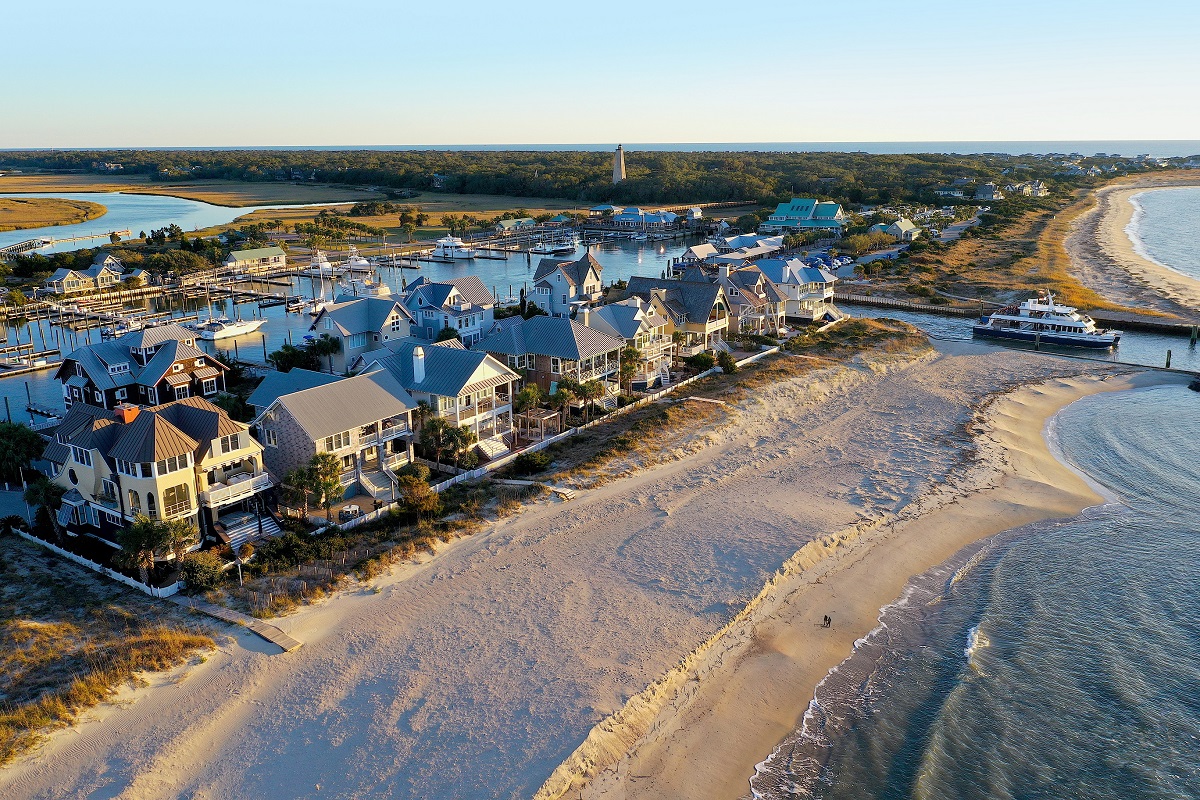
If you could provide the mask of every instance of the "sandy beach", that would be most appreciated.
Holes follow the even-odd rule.
[[[1195,316],[1200,309],[1200,282],[1155,263],[1137,252],[1126,230],[1136,211],[1129,198],[1142,192],[1173,187],[1200,186],[1200,174],[1177,172],[1163,175],[1140,176],[1133,180],[1109,185],[1096,191],[1096,204],[1075,221],[1065,243],[1072,262],[1072,272],[1083,283],[1113,302],[1186,316]]]
[[[544,502],[475,536],[456,541],[433,558],[276,621],[306,645],[287,655],[238,635],[200,665],[123,697],[0,772],[0,795],[9,798],[273,798],[448,797],[515,798],[542,796],[739,797],[754,766],[795,726],[818,682],[874,624],[880,607],[898,596],[908,578],[946,559],[969,541],[1037,519],[1068,516],[1097,499],[1081,480],[1050,457],[1040,433],[1047,417],[1077,396],[1137,384],[1128,367],[1089,365],[965,343],[937,354],[839,366],[756,391],[708,434],[707,448],[561,502]],[[836,620],[829,631],[813,625],[826,612]]]

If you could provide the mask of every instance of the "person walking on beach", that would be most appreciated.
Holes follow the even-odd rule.
[[[831,627],[831,623],[832,621],[829,615],[823,615],[823,620],[822,627],[827,628]]]

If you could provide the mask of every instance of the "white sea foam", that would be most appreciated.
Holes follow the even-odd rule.
[[[964,651],[964,655],[972,666],[977,668],[977,664],[974,660],[975,654],[982,649],[989,647],[991,643],[987,636],[982,632],[980,625],[977,624],[969,630],[967,640],[967,645]]]
[[[1150,192],[1139,192],[1131,195],[1128,199],[1134,210],[1133,214],[1129,222],[1124,228],[1124,232],[1130,241],[1134,251],[1141,257],[1155,264],[1192,280],[1199,279],[1194,271],[1190,271],[1182,265],[1169,263],[1164,258],[1162,253],[1156,256],[1146,241],[1149,216],[1145,204],[1140,200]],[[1196,187],[1165,187],[1149,191],[1155,193],[1196,194]],[[1176,214],[1182,209],[1176,209]]]

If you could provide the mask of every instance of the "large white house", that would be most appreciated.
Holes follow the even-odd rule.
[[[835,276],[824,270],[808,266],[798,259],[763,259],[754,264],[787,297],[784,305],[785,317],[790,320],[811,322],[826,318],[835,320],[844,316],[833,304]]]

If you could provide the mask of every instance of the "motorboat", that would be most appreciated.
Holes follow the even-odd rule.
[[[304,270],[302,274],[317,277],[331,278],[343,274],[345,270],[335,266],[329,262],[324,252],[318,249],[315,249],[310,259],[310,265],[308,269]]]
[[[118,338],[126,334],[142,330],[146,326],[138,320],[131,318],[122,318],[117,320],[115,325],[100,329],[102,338]]]
[[[367,273],[373,272],[375,268],[371,262],[360,254],[355,246],[352,243],[349,247],[348,257],[346,261],[341,265],[343,269],[350,272]]]
[[[529,252],[532,254],[545,255],[565,255],[574,253],[576,249],[576,245],[572,242],[552,241],[543,241],[531,247]]]
[[[433,259],[454,260],[466,260],[475,258],[475,250],[466,245],[461,238],[451,236],[446,236],[436,241],[432,255]]]
[[[216,340],[235,337],[253,332],[265,324],[266,319],[244,321],[240,320],[232,320],[227,317],[221,317],[196,326],[200,338],[208,340]]]
[[[973,326],[973,334],[980,337],[1023,341],[1050,345],[1107,349],[1119,344],[1121,331],[1098,328],[1093,320],[1073,307],[1056,303],[1052,294],[1046,294],[1024,301],[1016,306],[1009,306],[982,317],[979,323]]]

